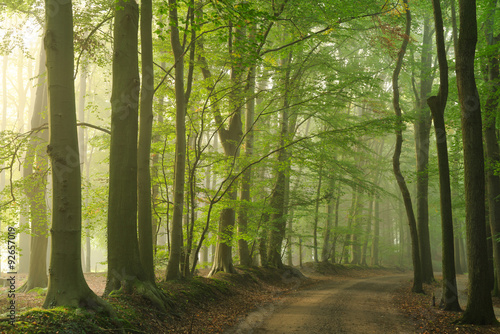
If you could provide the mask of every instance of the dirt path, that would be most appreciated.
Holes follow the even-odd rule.
[[[250,314],[236,326],[226,331],[225,334],[248,333],[271,333],[275,334],[284,333],[306,333],[310,334],[319,333],[394,333],[407,334],[414,332],[413,325],[393,307],[392,302],[393,292],[402,280],[409,279],[409,275],[396,275],[392,276],[382,276],[360,279],[330,280],[300,291],[293,295],[284,299],[279,305],[269,305]]]

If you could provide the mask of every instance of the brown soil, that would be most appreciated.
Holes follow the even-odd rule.
[[[386,276],[379,276],[368,278],[338,277],[325,280],[319,284],[299,291],[280,303],[266,306],[252,313],[243,321],[225,333],[331,333],[413,333],[414,327],[393,305],[392,298],[394,292],[401,282],[408,279],[408,275],[392,275]]]

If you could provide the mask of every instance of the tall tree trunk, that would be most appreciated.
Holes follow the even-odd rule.
[[[318,173],[319,175],[318,184],[316,192],[315,209],[314,219],[313,232],[314,257],[314,261],[319,263],[318,248],[318,239],[317,235],[319,215],[320,200],[322,180],[322,163],[321,165]]]
[[[46,152],[46,147],[48,139],[48,131],[43,130],[31,136],[28,144],[28,148],[23,166],[23,177],[26,183],[24,191],[28,199],[29,205],[29,212],[31,224],[30,248],[28,277],[26,282],[19,290],[25,292],[37,287],[46,288],[48,283],[47,271],[48,221],[48,216],[45,196],[47,183],[46,176],[46,172],[48,168],[48,158]],[[42,47],[39,58],[37,86],[34,103],[32,111],[31,129],[37,128],[48,122],[47,107],[47,86],[43,74],[46,72],[45,67],[45,52]],[[35,172],[32,171],[35,164]]]
[[[334,220],[335,208],[336,199],[335,192],[335,179],[332,174],[329,185],[329,192],[330,196],[327,203],[327,216],[325,222],[322,253],[321,258],[321,262],[328,262],[331,255],[331,248],[330,244],[331,228],[333,224]],[[335,249],[332,250],[335,252]],[[335,258],[335,256],[332,257]]]
[[[109,178],[108,231],[108,274],[105,291],[106,296],[114,291],[125,293],[139,292],[147,298],[158,308],[164,310],[165,297],[148,278],[141,264],[137,233],[137,147],[139,91],[140,85],[138,65],[138,22],[139,10],[135,0],[122,0],[115,4],[113,79],[111,102],[112,109]]]
[[[366,227],[364,235],[364,239],[362,247],[361,261],[361,265],[366,266],[367,266],[367,257],[368,245],[371,233],[373,214],[373,208],[376,196],[373,194],[371,197],[369,204],[369,208],[367,220]]]
[[[440,82],[439,91],[437,96],[431,96],[427,101],[433,116],[437,147],[439,173],[440,187],[440,196],[442,228],[442,246],[443,290],[441,302],[441,306],[444,310],[451,311],[461,311],[458,298],[454,258],[454,247],[453,224],[452,206],[449,163],[448,160],[448,151],[444,118],[444,113],[447,101],[448,93],[448,68],[444,38],[444,32],[440,1],[438,0],[433,0],[434,16],[436,35],[436,41],[440,75]]]
[[[474,75],[474,60],[477,37],[476,0],[459,0],[459,7],[460,24],[456,58],[456,70],[459,101],[461,112],[462,134],[464,157],[464,174],[467,244],[469,283],[467,308],[459,321],[465,324],[472,324],[481,325],[497,323],[493,309],[491,293],[487,285],[487,272],[483,269],[487,267],[485,199],[484,164],[482,133],[482,126],[480,102]]]
[[[137,157],[137,190],[139,250],[141,263],[145,272],[146,279],[153,282],[155,281],[153,245],[152,205],[151,182],[151,168],[150,170],[153,113],[154,78],[153,61],[152,28],[152,0],[142,0],[141,3],[140,23],[141,27],[141,70],[142,84],[140,96],[140,122]]]
[[[85,102],[87,82],[87,67],[85,64],[81,67],[79,83],[79,91],[77,105],[78,120],[81,122],[85,122]],[[87,147],[85,139],[86,131],[85,127],[80,127],[78,130],[79,149],[81,165],[81,173],[89,169],[87,158]],[[90,230],[88,227],[90,223],[89,219],[85,219],[84,223],[86,236],[85,239],[85,252],[83,257],[84,261],[84,272],[91,272],[91,260],[90,237]],[[87,186],[86,196],[83,205],[88,206],[88,198],[89,192]],[[90,182],[88,173],[87,172],[83,178],[87,183]]]
[[[255,93],[256,69],[253,65],[249,70],[247,78],[248,82],[246,90],[248,94],[246,104],[245,135],[245,157],[248,163],[253,154],[254,137],[253,128],[254,124],[255,102]],[[242,176],[241,185],[241,196],[240,196],[243,206],[238,215],[238,234],[246,237],[248,226],[248,216],[249,208],[247,204],[249,204],[251,200],[250,190],[251,190],[251,182],[252,171],[251,167],[248,167]],[[240,261],[240,264],[247,266],[251,266],[252,260],[250,254],[247,240],[244,238],[238,238],[238,245]]]
[[[353,222],[352,226],[351,241],[351,248],[352,252],[351,264],[361,264],[361,249],[360,240],[362,228],[363,214],[363,194],[360,190],[360,187],[357,187],[356,202],[353,216],[352,220]]]
[[[74,307],[83,307],[91,309],[105,309],[112,314],[111,308],[88,287],[82,272],[81,257],[81,179],[76,119],[75,95],[73,75],[74,71],[73,32],[72,5],[71,1],[63,3],[53,0],[46,0],[46,29],[44,41],[47,59],[46,63],[47,71],[49,110],[49,143],[47,151],[51,161],[52,173],[52,200],[51,255],[49,284],[43,307],[50,308],[59,306]]]
[[[407,46],[410,33],[411,23],[411,14],[409,8],[406,11],[406,20],[405,37],[398,55],[396,66],[394,70],[392,79],[393,91],[393,105],[397,119],[396,122],[396,144],[393,159],[393,170],[404,201],[410,230],[412,249],[412,258],[414,273],[414,279],[412,291],[419,293],[423,291],[422,286],[421,264],[418,245],[418,237],[415,217],[410,194],[403,176],[400,169],[400,162],[399,160],[401,153],[403,139],[402,134],[402,118],[399,100],[399,91],[398,80]],[[402,0],[406,8],[408,5],[408,0]]]
[[[416,190],[417,190],[416,198],[418,238],[419,242],[420,258],[422,266],[422,280],[426,283],[430,283],[434,280],[432,264],[429,229],[428,196],[428,172],[429,150],[429,138],[431,126],[431,116],[426,101],[430,94],[432,89],[433,80],[432,69],[432,32],[430,18],[425,15],[420,70],[420,93],[416,94],[417,106],[417,117],[415,123],[415,135],[417,170]]]
[[[234,30],[235,39],[233,40],[233,27],[230,23],[229,52],[233,62],[231,72],[232,91],[230,95],[230,101],[229,105],[232,112],[227,127],[224,126],[224,120],[217,106],[215,107],[214,114],[215,120],[218,127],[218,132],[224,152],[225,156],[233,159],[233,163],[236,163],[236,159],[239,155],[239,145],[242,135],[242,129],[241,112],[242,107],[240,90],[242,69],[241,56],[238,61],[234,55],[241,51],[244,34],[244,30],[240,27]],[[233,230],[235,223],[235,211],[233,207],[227,207],[221,210],[218,233],[218,237],[213,265],[209,274],[210,276],[219,271],[230,273],[234,272],[232,257],[232,248]],[[202,68],[202,72],[205,79],[211,78],[211,73],[204,57],[201,57]],[[235,201],[238,195],[234,189],[229,189],[226,195],[230,201]],[[208,87],[211,92],[215,87]],[[203,49],[201,42],[200,43],[200,49]],[[234,178],[230,174],[228,178]],[[235,46],[233,50],[233,41]]]
[[[488,57],[488,66],[487,64],[488,73],[486,73],[489,90],[485,105],[484,120],[484,135],[486,147],[486,158],[487,186],[489,217],[489,222],[491,230],[494,261],[496,274],[497,286],[500,286],[500,244],[498,240],[500,237],[500,176],[495,172],[495,168],[500,162],[500,150],[496,130],[496,114],[498,106],[499,64],[498,58],[492,53]],[[490,15],[485,24],[487,46],[492,47],[498,43],[499,39],[493,36],[494,14],[497,4],[497,0],[490,1]]]
[[[276,181],[274,188],[271,195],[270,206],[273,210],[270,217],[270,222],[272,226],[269,233],[268,240],[267,258],[269,265],[278,268],[282,268],[281,249],[286,229],[286,219],[285,212],[287,181],[286,170],[289,165],[289,155],[285,145],[290,136],[289,129],[289,104],[290,76],[290,67],[292,55],[291,51],[282,65],[286,67],[284,80],[283,107],[281,114],[280,124],[279,147],[281,148],[278,154],[278,167]]]
[[[377,197],[375,198],[374,207],[374,221],[373,236],[371,252],[371,257],[370,264],[371,266],[375,266],[379,265],[379,250],[380,228],[380,217],[379,198]]]

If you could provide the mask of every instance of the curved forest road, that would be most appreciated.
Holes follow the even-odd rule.
[[[251,313],[235,326],[223,333],[229,334],[238,333],[271,333],[275,334],[282,333],[376,333],[407,334],[415,332],[414,327],[406,318],[395,309],[392,302],[393,293],[401,281],[411,279],[410,275],[392,275],[359,279],[339,280],[330,280],[302,290],[289,297],[284,298],[280,304],[269,305]]]

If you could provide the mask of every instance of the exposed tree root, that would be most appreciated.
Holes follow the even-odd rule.
[[[43,285],[44,284],[38,284],[32,280],[28,279],[22,286],[17,289],[17,292],[24,293],[26,293],[33,289],[38,288],[45,289],[47,288],[47,284]]]
[[[500,324],[496,319],[493,313],[493,316],[489,316],[485,314],[467,313],[469,312],[465,311],[462,317],[455,322],[455,324],[460,325],[477,325],[475,326],[488,325],[499,326]]]
[[[122,284],[120,289],[111,291],[109,294],[110,297],[117,297],[124,294],[131,294],[136,293],[140,295],[151,302],[157,309],[163,313],[167,313],[167,308],[172,308],[173,304],[164,292],[160,289],[153,283],[137,279],[133,279],[126,282]]]

